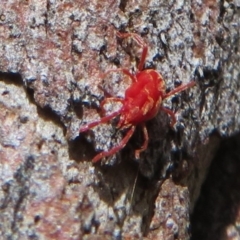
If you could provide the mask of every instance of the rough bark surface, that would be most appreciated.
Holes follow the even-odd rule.
[[[203,1],[142,1],[124,0],[120,1],[100,0],[90,1],[72,0],[55,1],[45,0],[2,0],[0,8],[0,148],[0,239],[7,239],[188,239],[191,235],[189,215],[194,207],[207,172],[222,137],[232,136],[239,131],[240,123],[239,23],[240,15],[240,1]],[[98,86],[100,85],[115,96],[124,96],[124,92],[129,83],[125,78],[120,81],[119,76],[112,74],[102,79],[105,70],[122,67],[135,71],[139,58],[139,50],[132,41],[116,39],[116,31],[136,32],[148,43],[149,51],[145,67],[154,68],[162,74],[169,89],[173,89],[179,82],[186,83],[193,79],[198,83],[195,87],[166,101],[163,105],[176,111],[177,123],[173,130],[169,125],[169,120],[165,113],[161,112],[152,120],[147,123],[150,138],[149,147],[137,162],[134,158],[134,149],[140,147],[143,139],[141,132],[137,130],[132,139],[120,153],[95,165],[90,162],[96,151],[109,149],[120,141],[124,133],[116,132],[115,122],[98,126],[91,133],[78,135],[80,126],[99,118],[99,105],[105,94]],[[226,238],[231,229],[227,228],[220,235]],[[119,106],[113,105],[108,108],[109,113]]]

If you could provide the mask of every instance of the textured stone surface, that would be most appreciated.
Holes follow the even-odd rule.
[[[0,86],[0,171],[0,193],[1,205],[0,220],[1,238],[24,239],[72,239],[133,238],[139,239],[144,236],[153,239],[161,237],[168,239],[188,239],[189,214],[198,196],[201,185],[220,140],[211,133],[216,133],[220,136],[230,136],[237,132],[240,126],[239,61],[239,2],[215,1],[143,1],[90,1],[42,1],[2,0],[0,8],[0,69],[1,73]],[[131,41],[121,41],[116,38],[116,30],[124,30],[140,34],[149,45],[146,67],[152,67],[161,72],[170,90],[181,82],[186,83],[193,79],[197,80],[197,86],[165,102],[164,106],[175,110],[178,121],[173,131],[169,126],[169,120],[165,113],[161,113],[147,124],[150,138],[149,149],[141,155],[139,163],[133,159],[134,149],[141,146],[142,138],[141,132],[137,131],[133,138],[122,152],[98,165],[93,165],[90,161],[96,150],[108,149],[122,138],[122,133],[116,133],[114,123],[97,127],[91,133],[79,136],[78,130],[81,125],[99,118],[98,107],[105,94],[98,86],[99,84],[115,95],[122,96],[129,83],[126,78],[121,81],[113,74],[102,80],[103,74],[106,70],[119,67],[124,67],[134,71],[138,61],[139,51]],[[109,107],[109,111],[116,109],[115,105]]]

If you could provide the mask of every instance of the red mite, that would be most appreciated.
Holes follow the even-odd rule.
[[[104,99],[101,103],[101,108],[103,111],[103,107],[107,101],[112,101],[121,102],[122,106],[119,110],[96,121],[89,124],[85,125],[80,128],[80,133],[85,132],[94,127],[100,124],[105,123],[119,115],[120,115],[120,119],[118,123],[117,128],[121,130],[128,129],[127,133],[118,145],[107,151],[104,151],[96,155],[92,160],[92,162],[97,162],[103,158],[114,154],[124,148],[127,143],[133,134],[137,125],[140,125],[144,134],[144,143],[140,149],[135,150],[135,156],[137,160],[141,152],[147,149],[149,138],[145,122],[155,117],[160,109],[169,114],[172,119],[171,125],[173,126],[176,122],[174,112],[161,106],[163,100],[177,93],[185,90],[195,85],[194,80],[184,85],[178,87],[168,93],[166,91],[165,83],[161,75],[153,69],[142,70],[144,65],[148,50],[148,47],[141,37],[134,33],[119,33],[118,31],[117,36],[120,38],[124,38],[131,37],[136,43],[142,47],[142,52],[140,62],[138,66],[138,70],[135,74],[131,74],[127,69],[120,68],[115,70],[109,70],[105,75],[111,72],[121,72],[131,78],[132,84],[126,89],[124,98],[109,97]]]

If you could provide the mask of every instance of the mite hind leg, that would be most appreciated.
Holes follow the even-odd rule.
[[[194,81],[192,81],[186,84],[182,85],[181,85],[178,87],[174,89],[168,93],[163,96],[163,99],[165,99],[169,97],[170,97],[170,96],[185,90],[192,87],[196,85],[196,82]]]
[[[80,127],[79,131],[80,133],[85,132],[100,124],[105,123],[109,121],[120,114],[121,112],[121,108],[120,110],[112,113],[111,114],[101,118],[101,119],[98,120],[88,124],[84,125],[81,127]]]
[[[164,111],[166,113],[170,116],[172,120],[170,125],[171,125],[172,128],[174,126],[176,122],[176,118],[174,112],[169,109],[165,108],[166,107],[161,107],[160,110]]]
[[[140,158],[140,153],[146,150],[148,146],[149,138],[147,129],[145,123],[141,124],[141,126],[143,131],[144,137],[144,142],[140,149],[135,150],[135,158],[138,159]]]
[[[107,104],[107,103],[112,101],[113,102],[119,102],[123,104],[123,99],[115,97],[108,97],[110,98],[105,98],[105,99],[101,101],[100,106],[102,116],[103,115],[105,115],[106,111],[104,108],[104,105]]]
[[[100,124],[105,123],[109,121],[113,118],[120,114],[122,112],[122,108],[119,109],[119,110],[112,113],[106,116],[105,115],[106,110],[105,112],[104,106],[108,101],[112,101],[119,102],[123,103],[123,99],[117,98],[111,97],[113,98],[107,98],[102,101],[100,105],[101,114],[105,116],[100,119],[91,123],[85,125],[81,127],[79,131],[80,133],[85,132],[94,127]]]
[[[108,151],[104,151],[96,155],[92,160],[93,163],[95,163],[102,159],[102,158],[111,156],[119,151],[124,148],[126,144],[129,140],[133,134],[135,129],[135,126],[132,126],[130,129],[118,145],[114,147]]]

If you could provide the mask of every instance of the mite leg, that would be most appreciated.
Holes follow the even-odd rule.
[[[114,112],[111,114],[100,119],[96,121],[85,125],[81,127],[79,131],[80,133],[85,132],[94,127],[100,124],[105,123],[107,122],[121,113],[121,109],[118,111]]]
[[[121,102],[123,105],[123,102],[124,100],[120,98],[112,97],[108,98],[107,98],[103,100],[102,100],[100,105],[101,111],[102,114],[105,115],[105,111],[104,106],[107,102],[111,101],[116,102]]]
[[[91,123],[85,125],[80,128],[79,132],[85,132],[94,127],[102,123],[106,123],[107,122],[118,115],[122,112],[122,109],[117,110],[119,111],[113,112],[113,113],[98,120]],[[105,109],[103,107],[105,103],[106,105],[107,101],[110,101],[123,102],[123,100],[119,98],[114,98],[115,97],[111,98],[107,98],[102,101],[100,105],[101,110],[102,114],[106,115],[105,114]]]
[[[108,74],[112,72],[121,72],[129,77],[130,77],[131,81],[133,82],[137,82],[137,80],[135,76],[136,75],[131,74],[129,71],[129,70],[122,68],[118,68],[120,69],[113,69],[109,70],[102,75],[101,77],[103,80],[106,76]],[[117,99],[119,98],[116,98],[101,86],[99,85],[98,84],[98,88],[102,90],[103,91],[105,96],[107,96],[107,98]]]
[[[144,142],[140,149],[135,150],[135,158],[138,159],[139,159],[140,155],[140,153],[146,150],[148,145],[149,139],[148,133],[147,130],[145,123],[144,123],[140,126],[142,126],[142,128],[144,135]]]
[[[107,98],[114,98],[114,96],[107,91],[107,90],[102,87],[103,86],[98,85],[98,88],[104,92],[104,96]]]
[[[121,149],[125,147],[126,144],[129,140],[133,134],[135,129],[135,126],[132,126],[120,143],[115,147],[114,147],[108,151],[104,151],[96,155],[92,160],[93,163],[97,162],[103,158],[106,157],[110,156],[121,150]]]
[[[195,81],[192,81],[184,85],[180,85],[180,86],[174,89],[168,93],[163,96],[163,99],[168,98],[168,97],[177,93],[185,90],[196,85]]]
[[[141,71],[143,70],[144,65],[148,51],[148,47],[144,41],[138,34],[134,33],[123,33],[117,32],[117,36],[120,38],[124,38],[131,37],[137,44],[141,46],[143,50],[142,51],[141,57],[140,60],[138,67],[138,70]]]
[[[136,77],[132,74],[130,72],[128,69],[120,68],[116,69],[113,69],[109,70],[103,74],[105,75],[102,76],[102,79],[106,77],[106,75],[112,72],[121,72],[125,74],[126,75],[131,78],[132,82],[136,82],[137,81]]]
[[[168,114],[168,116],[169,114],[172,119],[171,123],[171,127],[173,127],[176,122],[176,118],[174,112],[166,108],[162,107],[159,109],[161,110]]]

